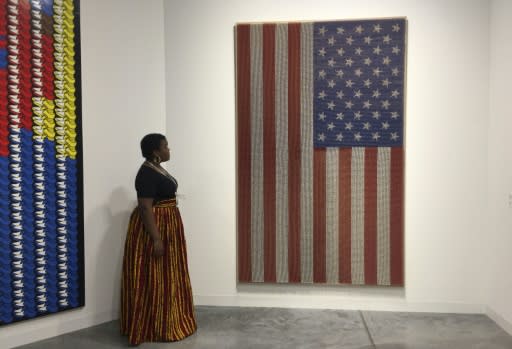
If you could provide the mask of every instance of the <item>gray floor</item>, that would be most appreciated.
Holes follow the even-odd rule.
[[[209,307],[195,307],[199,331],[182,341],[171,343],[144,343],[138,348],[174,348],[229,349],[276,348],[303,349],[310,348],[389,349],[512,349],[512,337],[484,315],[441,314],[322,310],[260,308]],[[104,324],[17,348],[30,349],[61,348],[84,349],[123,348],[128,346],[127,339],[119,335],[119,322],[113,321]]]

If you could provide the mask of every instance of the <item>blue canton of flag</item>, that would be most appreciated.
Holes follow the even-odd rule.
[[[405,19],[388,20],[375,20],[332,22],[320,22],[314,24],[314,147],[358,147],[386,147],[401,146],[403,142],[404,106],[404,93]]]

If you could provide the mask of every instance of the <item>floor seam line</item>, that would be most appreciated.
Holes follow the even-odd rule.
[[[364,325],[365,329],[367,333],[373,348],[375,349],[377,348],[374,342],[372,337],[365,319],[361,310],[359,310],[359,313],[362,321]]]

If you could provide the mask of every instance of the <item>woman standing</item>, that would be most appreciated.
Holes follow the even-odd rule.
[[[166,137],[160,134],[148,134],[141,141],[142,154],[146,160],[138,171],[135,182],[138,200],[138,206],[131,215],[126,239],[123,264],[121,330],[123,334],[128,336],[130,344],[137,345],[143,342],[166,341],[175,341],[180,340],[194,333],[197,327],[194,315],[192,293],[188,270],[186,246],[182,221],[176,202],[177,181],[159,164],[169,160],[170,154]]]

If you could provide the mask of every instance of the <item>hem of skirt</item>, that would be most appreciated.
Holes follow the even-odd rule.
[[[142,339],[141,341],[137,342],[133,342],[129,341],[129,344],[133,346],[137,346],[143,343],[164,343],[177,342],[189,337],[197,332],[197,326],[193,331],[180,338],[172,339],[164,339],[160,338],[150,339]],[[129,337],[129,334],[122,333],[123,336],[125,336]]]

